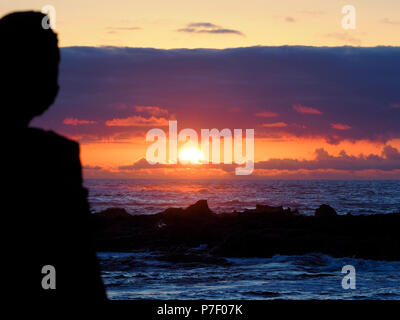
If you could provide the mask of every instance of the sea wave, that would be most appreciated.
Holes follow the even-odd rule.
[[[155,252],[136,252],[131,253],[98,253],[102,269],[103,279],[107,288],[109,299],[270,299],[400,299],[400,262],[377,261],[348,258],[335,258],[317,253],[294,256],[277,255],[270,258],[226,258],[227,263],[216,263],[207,258],[201,259],[199,257],[178,263],[173,259],[165,259],[163,254]],[[344,275],[341,272],[343,265],[354,265],[356,272],[357,286],[355,290],[344,290],[340,284]]]

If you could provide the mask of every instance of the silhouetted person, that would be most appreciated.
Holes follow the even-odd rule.
[[[45,300],[60,299],[71,301],[81,300],[85,301],[106,299],[94,249],[92,248],[89,223],[90,213],[87,197],[87,191],[82,185],[82,178],[78,144],[52,132],[28,127],[30,120],[46,111],[54,101],[58,92],[58,66],[60,58],[57,36],[53,31],[42,27],[43,14],[36,12],[18,12],[4,16],[0,21],[0,73],[1,81],[0,94],[3,128],[8,147],[3,147],[2,157],[6,159],[6,170],[12,174],[12,182],[7,184],[6,203],[13,205],[3,213],[3,232],[6,228],[11,234],[3,245],[7,247],[8,257],[1,262],[9,270],[2,277],[10,277],[14,297],[30,300],[40,298]],[[49,271],[42,275],[42,268],[46,265],[54,266],[56,273],[56,289],[43,289],[42,280]]]

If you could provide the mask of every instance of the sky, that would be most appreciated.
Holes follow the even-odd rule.
[[[179,130],[186,128],[201,129],[255,129],[255,169],[250,178],[298,179],[400,179],[400,67],[399,60],[400,2],[396,0],[332,1],[259,0],[243,1],[232,0],[208,1],[124,1],[29,1],[3,0],[0,5],[0,15],[16,10],[39,9],[50,4],[56,9],[56,28],[61,46],[60,91],[57,101],[45,115],[33,121],[32,125],[57,132],[80,142],[85,178],[240,178],[234,175],[235,165],[150,165],[144,158],[150,143],[145,141],[146,132],[152,128],[161,128],[168,132],[168,120],[177,120]],[[356,30],[344,30],[341,25],[343,5],[353,4],[356,9]]]
[[[52,0],[2,0],[0,4],[1,15],[14,10],[39,9],[46,5],[52,5],[56,10],[56,29],[60,34],[60,46],[100,46],[104,45],[161,48],[219,48],[257,46],[297,45],[330,46],[353,45],[369,46],[384,45],[398,46],[400,42],[399,34],[400,22],[400,2],[396,0],[331,0],[327,1],[315,0],[248,0],[244,1],[234,0],[149,0],[145,1],[131,0]],[[356,10],[356,30],[343,30],[341,23],[343,16],[342,11],[343,5],[353,5]],[[197,23],[209,23],[202,27],[190,25]]]

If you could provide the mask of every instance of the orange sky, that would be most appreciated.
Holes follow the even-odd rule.
[[[107,142],[85,143],[81,145],[81,157],[82,161],[86,166],[93,167],[99,166],[111,172],[105,172],[101,173],[102,177],[138,177],[149,178],[153,177],[174,178],[232,178],[232,175],[228,174],[217,168],[210,169],[201,165],[192,165],[187,169],[181,168],[176,170],[176,166],[171,166],[171,170],[163,169],[143,169],[129,173],[125,172],[121,173],[118,167],[123,166],[128,166],[146,157],[145,156],[147,147],[153,143],[150,142],[144,143],[142,138],[139,137],[123,143],[119,142]],[[366,140],[354,141],[343,141],[337,144],[329,144],[323,139],[312,139],[297,138],[293,136],[276,139],[255,138],[255,163],[273,158],[280,159],[286,158],[291,159],[311,160],[315,158],[315,149],[322,148],[332,155],[338,156],[343,149],[348,155],[355,156],[373,154],[380,154],[382,150],[383,144]],[[260,175],[268,177],[277,178],[282,177],[282,173],[287,173],[290,178],[296,178],[295,172],[287,172],[283,170],[257,170],[257,163],[253,176]],[[392,178],[399,177],[400,170],[395,176],[389,176],[377,171],[366,171],[356,173],[357,178],[369,177],[378,178]],[[387,142],[392,146],[400,150],[400,138]],[[99,171],[85,170],[87,177],[98,177]],[[332,173],[338,172],[340,178],[340,171],[330,170]],[[342,177],[347,176],[343,172]]]
[[[400,25],[400,2],[396,0],[374,0],[354,1],[332,0],[328,1],[312,0],[286,0],[282,1],[266,0],[204,0],[200,1],[192,0],[150,0],[146,1],[134,0],[89,0],[83,1],[73,0],[2,0],[0,7],[0,14],[15,10],[35,9],[39,10],[46,5],[53,5],[56,10],[56,27],[61,36],[61,46],[81,45],[90,46],[107,45],[164,48],[219,48],[260,45],[299,45],[328,46],[353,45],[371,46],[380,45],[400,45],[400,40],[398,36]],[[242,34],[214,34],[204,33],[196,34],[177,31],[194,22],[208,22],[225,29],[237,30]],[[343,15],[341,11],[344,5],[354,5],[356,9],[357,24],[355,30],[342,30],[341,23]]]

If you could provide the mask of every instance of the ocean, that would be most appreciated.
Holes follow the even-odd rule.
[[[207,261],[199,262],[172,263],[164,260],[162,254],[146,252],[148,253],[99,253],[104,281],[109,299],[125,300],[136,299],[213,299],[217,300],[232,299],[295,299],[299,300],[312,299],[400,299],[400,262],[388,262],[347,258],[334,258],[317,253],[299,256],[285,256],[277,255],[271,258],[226,258],[224,262]],[[355,267],[356,273],[356,290],[343,290],[342,285],[342,280],[345,274],[340,273],[344,265],[351,265]]]
[[[89,200],[93,211],[100,211],[112,207],[125,208],[130,214],[149,214],[161,212],[169,207],[186,207],[201,199],[207,199],[210,209],[217,213],[224,212],[238,211],[248,208],[254,208],[256,204],[263,204],[296,208],[303,214],[313,214],[316,208],[325,203],[330,205],[340,214],[355,214],[390,213],[400,211],[400,181],[354,181],[304,180],[300,181],[272,180],[254,180],[250,181],[238,180],[202,180],[196,181],[176,180],[86,180],[85,184],[89,191]]]
[[[318,253],[296,256],[277,255],[271,258],[250,258],[194,259],[179,263],[168,261],[161,252],[132,252],[126,253],[98,252],[102,271],[102,275],[109,299],[372,299],[400,299],[400,261],[389,262],[347,258],[335,258]],[[303,214],[312,215],[317,207],[324,203],[329,204],[340,214],[355,214],[391,213],[400,211],[400,181],[342,181],[320,180],[301,181],[271,180],[257,181],[207,180],[198,181],[178,180],[86,180],[85,184],[89,191],[89,200],[93,211],[100,211],[112,207],[125,208],[130,214],[150,214],[160,212],[169,207],[186,207],[201,199],[207,199],[211,210],[219,213],[254,208],[256,204],[281,205],[285,207],[296,208]],[[344,265],[353,265],[356,271],[356,290],[344,290],[341,283],[344,276],[341,272]],[[196,258],[203,248],[193,248],[193,254]]]

